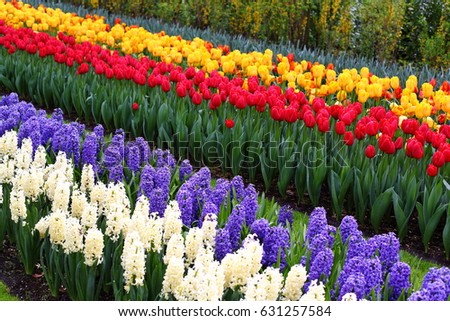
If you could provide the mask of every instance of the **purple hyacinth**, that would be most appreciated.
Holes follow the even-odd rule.
[[[97,152],[98,153],[102,150],[104,141],[104,130],[103,126],[99,124],[100,125],[95,126],[93,130],[96,136],[98,141],[97,142],[98,149]]]
[[[58,131],[53,135],[52,140],[52,149],[56,154],[60,151],[64,152],[68,158],[72,157],[75,165],[80,165],[80,134],[76,123],[71,123],[62,125]]]
[[[340,290],[340,294],[339,295],[338,300],[341,301],[343,296],[348,293],[354,293],[356,296],[358,301],[364,298],[365,294],[366,283],[364,275],[360,272],[356,272],[352,274],[347,277]]]
[[[368,240],[368,244],[373,243],[382,264],[383,269],[383,273],[387,273],[395,263],[399,261],[399,257],[400,243],[398,239],[393,232],[390,233],[377,235]]]
[[[174,169],[176,165],[176,161],[174,157],[168,150],[156,149],[153,153],[153,157],[156,158],[156,167],[158,168],[162,167],[167,166],[172,170]]]
[[[360,256],[357,256],[345,262],[343,269],[340,274],[337,283],[338,285],[343,286],[347,280],[348,277],[355,273],[360,273],[364,275],[365,283],[365,290],[364,294],[366,295],[370,294],[374,289],[375,293],[379,293],[381,286],[383,282],[383,277],[381,264],[379,259],[376,257],[372,259],[368,259]],[[340,294],[345,295],[341,290]]]
[[[450,297],[450,269],[447,267],[442,267],[438,269],[439,268],[432,267],[425,276],[423,281],[422,288],[426,288],[428,284],[432,283],[438,280],[441,280],[446,286],[445,290],[447,298],[449,295]]]
[[[41,145],[42,140],[41,129],[41,123],[42,119],[40,117],[34,116],[29,118],[29,119],[22,123],[17,134],[19,143],[20,145],[25,138],[30,138],[32,142],[33,152],[37,149],[38,146]]]
[[[218,230],[217,231],[215,238],[215,259],[220,262],[228,253],[232,253],[232,249],[229,234],[227,229],[223,228]]]
[[[420,290],[415,292],[411,294],[411,295],[408,299],[408,301],[431,301],[430,295],[427,289],[422,289]]]
[[[155,187],[158,187],[162,189],[167,195],[169,194],[171,177],[171,173],[170,169],[166,166],[158,168],[157,169],[153,179],[155,184]]]
[[[123,160],[123,158],[119,147],[111,143],[111,145],[110,143],[106,149],[105,149],[103,157],[103,163],[109,170],[113,167],[118,166],[116,165],[122,164]]]
[[[202,228],[203,222],[206,216],[210,214],[218,215],[219,212],[215,204],[209,201],[208,201],[204,203],[202,210],[201,216],[198,223],[198,227]]]
[[[124,129],[117,129],[115,132],[114,136],[112,138],[110,145],[114,146],[117,150],[121,157],[121,159],[124,159],[125,151],[125,134],[123,130]]]
[[[265,236],[269,233],[270,229],[270,225],[266,218],[260,218],[262,219],[255,220],[250,227],[250,232],[256,235],[261,242],[264,242]]]
[[[333,265],[334,255],[333,251],[329,248],[325,248],[325,249],[319,252],[315,257],[310,266],[310,269],[308,277],[311,281],[314,280],[319,280],[323,276],[322,280],[326,280],[329,276]]]
[[[358,225],[356,219],[352,216],[348,215],[343,218],[340,224],[339,228],[341,236],[342,242],[345,243],[347,242],[348,238],[356,232],[358,231]]]
[[[308,245],[308,249],[310,252],[310,263],[314,261],[316,255],[320,252],[324,250],[328,247],[332,245],[330,243],[329,245],[329,240],[326,234],[325,233],[321,233],[319,234],[314,236],[311,241]]]
[[[185,159],[187,160],[183,160],[180,166],[179,171],[179,178],[181,182],[185,181],[186,177],[190,175],[191,174],[193,170],[192,166],[189,161],[189,160]]]
[[[326,212],[324,208],[322,207],[316,207],[312,212],[310,215],[308,227],[306,235],[306,240],[311,241],[316,234],[321,234],[323,231],[327,229],[327,223]]]
[[[63,125],[62,112],[60,109],[56,109],[53,113],[51,118],[42,118],[41,125],[41,144],[46,145],[53,136],[61,127]]]
[[[368,257],[372,256],[372,252],[369,256],[366,255],[367,249],[367,242],[363,237],[361,232],[349,236],[348,242],[347,244],[348,248],[346,258],[346,262],[355,257],[358,256]]]
[[[403,262],[396,262],[392,267],[389,274],[389,278],[388,285],[392,290],[391,294],[389,299],[394,301],[398,299],[402,293],[402,292],[407,293],[411,285],[410,280],[411,269],[409,265]]]
[[[282,206],[279,211],[278,216],[278,222],[277,220],[278,225],[285,227],[289,224],[291,226],[293,222],[293,209],[288,206]]]
[[[137,173],[140,169],[141,163],[141,157],[139,147],[134,143],[136,142],[130,142],[126,145],[125,149],[126,161],[127,166],[133,173]]]
[[[231,181],[231,188],[232,194],[231,192],[232,199],[236,199],[239,203],[242,200],[245,194],[244,184],[243,180],[241,176],[237,175]]]
[[[155,187],[154,180],[154,176],[156,175],[156,171],[155,170],[151,165],[147,164],[148,165],[145,165],[141,173],[141,176],[139,190],[139,195],[144,195],[148,198],[149,197],[151,192],[154,188]]]
[[[148,163],[150,156],[150,150],[148,142],[142,137],[137,137],[139,138],[136,138],[135,142],[139,149],[140,155],[141,160],[143,165],[145,165]]]
[[[124,176],[123,169],[122,165],[119,164],[119,165],[114,166],[109,169],[109,181],[112,182],[119,182],[123,181]]]
[[[231,185],[231,184],[228,180],[220,178],[216,182],[215,188],[211,191],[209,199],[220,209],[222,205],[228,196],[230,191]]]
[[[17,93],[11,93],[11,94],[3,96],[1,100],[0,101],[0,106],[10,106],[19,102],[19,98]]]
[[[446,295],[446,285],[442,280],[438,279],[431,282],[427,283],[425,287],[423,288],[428,291],[430,299],[430,301],[445,301],[448,299],[448,295]]]
[[[98,169],[97,159],[98,149],[98,141],[97,137],[95,133],[90,133],[88,134],[87,134],[83,143],[81,159],[82,159],[82,165],[86,164],[90,164],[93,168],[96,173]]]
[[[244,198],[240,204],[245,217],[245,223],[248,227],[249,226],[255,221],[258,208],[258,204],[257,193],[253,185],[249,184],[247,188],[245,190],[245,194]]]
[[[16,104],[17,109],[20,114],[20,120],[22,123],[26,121],[30,118],[34,116],[36,116],[36,110],[34,106],[30,103],[23,101],[21,101]]]
[[[225,226],[229,234],[231,246],[231,247],[234,252],[237,248],[238,249],[241,238],[241,230],[244,223],[245,218],[242,212],[240,205],[238,204],[233,208],[232,213],[231,213]]]
[[[263,247],[264,255],[263,253],[262,264],[265,266],[271,266],[277,263],[278,260],[280,260],[280,269],[283,270],[286,266],[286,251],[290,246],[290,236],[288,230],[284,228],[279,226],[275,226],[270,229],[264,240]]]
[[[180,189],[177,194],[176,196],[176,200],[178,204],[181,214],[181,218],[184,225],[190,228],[194,220],[194,216],[195,214],[193,210],[193,203],[191,194],[189,190],[187,189]]]
[[[163,216],[167,207],[168,198],[168,194],[161,188],[157,187],[158,188],[154,188],[150,194],[149,200],[150,206],[150,212],[152,213],[156,212],[161,217]]]
[[[364,274],[366,282],[366,293],[369,294],[373,291],[376,293],[380,292],[384,277],[383,279],[382,265],[378,257],[370,259],[365,259],[365,265],[363,274]]]

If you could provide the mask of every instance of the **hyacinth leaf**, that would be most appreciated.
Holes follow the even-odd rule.
[[[371,223],[376,233],[379,229],[383,218],[389,209],[390,205],[391,205],[393,192],[393,186],[382,193],[376,198],[374,203],[372,207],[371,213],[370,215]]]
[[[59,293],[59,290],[61,286],[61,279],[58,272],[53,263],[55,259],[55,256],[59,255],[58,250],[54,249],[48,237],[47,236],[44,240],[40,250],[40,264],[45,278],[50,290],[51,295],[54,297],[58,297]]]
[[[363,194],[360,177],[361,173],[360,169],[355,168],[354,171],[354,179],[353,192],[355,209],[357,214],[358,219],[360,222],[364,222],[366,208],[368,199],[367,198],[365,194]]]
[[[109,107],[106,101],[105,100],[102,104],[101,108],[102,122],[103,123],[104,123],[107,129],[112,129],[111,125],[113,125],[113,114],[111,110],[111,109],[110,105]]]
[[[15,88],[13,84],[7,76],[6,78],[3,74],[4,67],[1,69],[0,70],[0,83],[10,91],[14,91]]]

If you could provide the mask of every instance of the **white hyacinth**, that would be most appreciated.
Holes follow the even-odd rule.
[[[79,252],[83,250],[83,230],[78,218],[74,217],[68,217],[65,222],[63,248],[65,253],[67,254]]]
[[[263,249],[261,244],[256,240],[254,235],[250,234],[244,241],[244,246],[234,253],[228,253],[223,259],[221,263],[224,269],[225,279],[225,287],[234,289],[240,286],[245,286],[250,278],[259,271],[262,265],[261,262],[263,254]]]
[[[245,294],[245,300],[250,301],[274,301],[278,299],[280,292],[282,288],[283,281],[283,277],[279,270],[272,267],[267,267],[263,273],[258,273],[249,279],[246,289]]]
[[[32,162],[32,155],[33,151],[32,142],[30,138],[26,138],[22,140],[22,144],[20,149],[17,149],[14,157],[16,166],[16,168],[25,170],[29,168]]]
[[[129,232],[125,239],[122,256],[121,257],[121,263],[124,270],[124,279],[125,283],[124,288],[128,293],[130,290],[130,286],[143,286],[145,275],[145,271],[146,257],[144,245],[141,241],[139,235],[140,234],[137,231]]]
[[[59,209],[50,214],[49,223],[49,233],[51,244],[62,245],[65,239],[65,229],[66,223],[67,213]]]
[[[16,224],[21,218],[24,222],[27,216],[27,210],[25,200],[25,196],[23,190],[13,189],[10,194],[10,201],[9,205],[11,213],[11,218]]]
[[[164,230],[163,241],[165,245],[174,234],[181,234],[183,224],[181,218],[181,214],[180,210],[176,201],[171,201],[168,205],[165,211],[164,216]]]
[[[185,244],[186,264],[188,266],[193,263],[197,256],[199,252],[203,247],[203,230],[197,227],[192,227],[194,228],[190,228],[188,233],[186,236]]]
[[[85,264],[89,266],[93,266],[95,264],[99,265],[103,261],[103,257],[104,241],[102,232],[96,228],[92,228],[87,231],[85,236],[84,253],[85,260]]]
[[[164,263],[168,265],[168,263],[172,257],[181,258],[183,257],[185,249],[183,236],[180,234],[174,234],[172,236],[167,244],[166,253],[164,257]]]
[[[184,262],[183,258],[180,258],[173,256],[169,260],[167,266],[164,277],[162,287],[162,293],[166,299],[169,298],[169,295],[175,293],[181,284],[183,280],[184,272]]]
[[[59,210],[64,211],[68,211],[69,207],[71,192],[71,183],[67,181],[59,181],[56,186],[57,196],[58,197],[54,197],[52,204],[52,211],[56,211]]]
[[[13,130],[12,130],[5,132],[0,138],[0,156],[8,156],[13,157],[15,154],[17,150],[18,142],[17,132]]]
[[[202,225],[203,237],[204,245],[206,246],[215,247],[215,241],[217,222],[217,215],[213,214],[207,214]]]
[[[12,180],[14,176],[15,170],[15,164],[14,159],[10,158],[10,156],[3,156],[0,163],[0,184],[7,183],[11,183]]]
[[[300,264],[292,266],[286,277],[285,283],[282,294],[285,299],[293,301],[298,301],[302,295],[302,290],[303,286],[307,279],[307,272],[304,266]]]
[[[48,230],[50,222],[50,216],[48,215],[46,216],[41,218],[35,225],[35,231],[36,229],[39,233],[41,239],[43,239],[45,236]]]
[[[346,293],[342,298],[342,301],[358,301],[357,298],[356,294],[352,292],[348,292],[350,293]]]
[[[162,241],[163,225],[164,219],[157,216],[156,213],[151,213],[149,216],[149,203],[147,198],[145,195],[141,195],[138,199],[132,217],[130,221],[130,225],[127,227],[128,233],[134,230],[138,231],[141,239],[147,252],[160,252],[162,249]]]
[[[107,188],[106,186],[103,182],[99,181],[93,187],[90,193],[90,200],[91,204],[96,204],[99,211],[99,213],[103,213],[104,209],[107,192]]]
[[[98,216],[97,205],[93,204],[88,204],[84,209],[82,214],[81,217],[81,223],[84,230],[87,230],[96,226],[96,223],[98,219]]]
[[[308,292],[301,297],[299,301],[325,301],[325,291],[323,283],[321,282],[317,285],[317,280],[313,280],[309,286]]]
[[[44,172],[42,168],[31,167],[26,170],[18,169],[15,176],[12,180],[12,183],[15,188],[23,190],[25,197],[35,202],[43,192],[44,180]]]
[[[47,153],[45,147],[44,147],[41,145],[39,145],[36,150],[35,152],[33,161],[31,165],[33,167],[42,169],[46,166],[47,162]]]
[[[91,164],[84,164],[83,167],[81,177],[81,182],[80,189],[82,192],[87,193],[91,192],[95,184],[95,176],[93,168]]]
[[[72,193],[71,200],[71,212],[72,216],[79,218],[83,215],[83,213],[88,206],[89,205],[86,196],[83,192],[78,189],[74,189]]]

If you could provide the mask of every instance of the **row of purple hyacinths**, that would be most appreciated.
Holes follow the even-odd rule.
[[[324,284],[330,300],[341,300],[346,293],[354,293],[358,299],[379,300],[447,300],[450,295],[450,268],[432,268],[423,280],[422,289],[411,294],[410,267],[399,259],[400,242],[393,233],[378,235],[365,240],[353,216],[345,216],[338,228],[329,225],[324,208],[317,208],[311,213],[306,233],[303,240],[297,244],[292,241],[295,231],[292,227],[294,219],[292,209],[286,206],[279,208],[276,220],[271,221],[259,212],[258,194],[252,184],[245,186],[242,177],[237,176],[230,180],[220,178],[212,182],[210,170],[206,166],[195,172],[187,159],[178,164],[171,153],[162,149],[151,150],[148,143],[141,137],[128,142],[122,129],[116,130],[109,141],[105,136],[102,125],[98,125],[91,131],[86,131],[85,126],[76,122],[65,123],[61,110],[57,109],[49,118],[44,110],[36,110],[33,105],[19,100],[15,93],[2,98],[0,102],[0,135],[9,130],[18,130],[19,145],[27,136],[32,140],[34,150],[40,145],[47,146],[48,153],[53,155],[61,151],[71,158],[78,169],[85,164],[92,165],[98,179],[111,182],[136,180],[134,195],[146,195],[150,201],[150,210],[162,216],[171,197],[177,200],[185,228],[200,227],[207,216],[226,214],[219,226],[216,236],[215,258],[220,261],[229,253],[233,253],[241,247],[242,241],[248,233],[254,233],[263,246],[264,253],[262,263],[264,267],[274,266],[286,271],[293,264],[301,263],[307,267],[308,279],[303,290],[306,291],[312,280],[321,280]],[[292,261],[292,253],[300,253]],[[171,190],[176,190],[175,194],[171,196]]]

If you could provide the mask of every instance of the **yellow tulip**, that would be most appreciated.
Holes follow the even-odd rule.
[[[430,83],[426,82],[422,84],[421,88],[423,96],[423,97],[428,98],[432,97],[433,93],[433,87]]]
[[[400,85],[399,77],[395,76],[390,79],[390,85],[394,90],[398,88]]]

